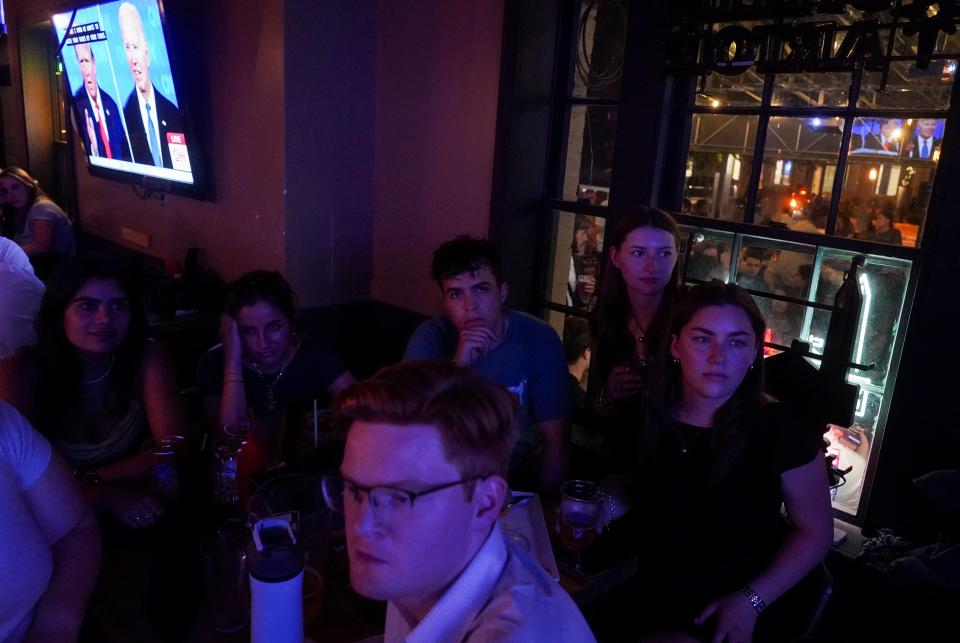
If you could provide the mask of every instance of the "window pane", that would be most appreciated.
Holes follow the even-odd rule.
[[[853,361],[865,364],[875,363],[876,367],[869,371],[849,370],[847,381],[860,387],[852,428],[830,425],[824,436],[829,443],[828,452],[838,458],[835,466],[841,469],[851,468],[843,485],[832,491],[833,507],[853,515],[857,514],[871,448],[882,429],[884,404],[892,389],[887,377],[893,347],[896,341],[911,265],[908,261],[869,256],[859,278],[863,303],[860,326],[854,347]],[[851,254],[832,250],[825,250],[819,269],[819,275],[814,300],[831,304],[850,265]],[[815,310],[812,315],[809,336],[812,351],[821,353],[831,314],[827,311]]]
[[[596,302],[599,267],[603,249],[603,241],[606,222],[604,218],[558,211],[554,211],[553,243],[550,279],[546,299],[555,303],[563,304],[582,310],[590,310]]]
[[[844,177],[836,234],[897,245],[915,247],[929,202],[944,129],[944,119],[902,119],[857,117],[853,125],[846,173]]]
[[[758,117],[703,114],[694,114],[692,124],[690,150],[687,160],[684,187],[684,212],[701,216],[742,221],[748,181],[753,161],[755,139],[758,121]]]
[[[858,103],[859,108],[919,109],[926,110],[946,110],[950,103],[950,94],[956,71],[956,60],[937,60],[931,62],[929,69],[925,70],[917,69],[915,62],[894,62],[890,64],[886,87],[881,91],[882,72],[864,72]]]
[[[788,228],[804,232],[822,232],[827,218],[844,122],[842,118],[819,118],[772,117],[769,121],[757,203],[756,221],[762,224]]]
[[[729,277],[729,270],[734,234],[720,231],[681,226],[681,231],[684,239],[688,239],[690,234],[694,234],[693,243],[686,257],[683,276],[685,280],[686,278],[708,281],[715,279],[727,282]]]
[[[619,98],[622,77],[623,61],[629,1],[623,0],[618,2],[581,2],[575,43],[576,53],[572,93],[574,97]]]
[[[751,68],[736,76],[728,76],[717,73],[708,74],[705,82],[696,95],[695,104],[699,106],[713,107],[744,106],[759,106],[762,101],[764,79]]]
[[[806,300],[809,293],[815,255],[815,247],[796,244],[779,243],[744,236],[736,269],[736,283],[750,291],[767,323],[766,341],[789,346],[793,340],[803,337],[803,328],[807,307],[766,297],[764,293]]]
[[[884,387],[889,367],[893,342],[897,332],[911,265],[909,261],[869,256],[864,268],[860,272],[860,282],[863,305],[860,326],[854,348],[853,361],[862,364],[877,363],[873,370],[863,372],[851,369],[849,377],[874,386]],[[852,254],[833,250],[824,251],[824,256],[820,266],[814,300],[820,303],[832,304],[835,296],[843,282],[844,272],[849,270]],[[812,316],[809,338],[813,352],[821,353],[829,324],[830,311],[815,310]]]
[[[568,133],[566,161],[562,196],[563,200],[584,202],[596,205],[607,205],[613,161],[617,121],[617,110],[606,107],[575,106],[571,108]]]
[[[822,73],[813,73],[778,74],[775,78],[772,105],[787,107],[846,107],[849,100],[849,91],[852,75],[848,73]]]

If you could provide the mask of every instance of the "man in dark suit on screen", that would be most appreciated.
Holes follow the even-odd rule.
[[[941,143],[941,138],[936,137],[937,119],[921,118],[917,120],[916,135],[910,138],[905,145],[904,151],[907,158],[937,161],[939,157],[939,151]]]
[[[179,111],[175,105],[158,91],[151,82],[149,72],[150,63],[149,52],[141,18],[138,11],[132,4],[125,2],[119,7],[119,24],[125,51],[135,87],[126,101],[123,109],[135,163],[173,168],[169,146],[167,142],[167,132],[183,134]]]
[[[83,85],[73,96],[73,104],[78,128],[87,155],[127,161],[131,159],[130,150],[118,107],[113,98],[99,87],[97,80],[96,62],[91,45],[86,43],[74,45],[75,55],[82,75]]]

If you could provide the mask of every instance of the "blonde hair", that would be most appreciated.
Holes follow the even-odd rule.
[[[464,479],[498,474],[505,477],[516,434],[517,405],[514,397],[498,385],[481,378],[468,368],[458,366],[452,362],[434,361],[408,361],[382,369],[369,379],[352,385],[339,397],[334,408],[334,416],[339,425],[348,428],[356,421],[383,422],[399,425],[426,424],[437,428],[446,458],[456,466]]]

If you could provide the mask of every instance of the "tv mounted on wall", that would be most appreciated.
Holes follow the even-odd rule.
[[[204,194],[199,149],[184,107],[182,85],[178,84],[171,53],[172,48],[160,0],[116,0],[91,4],[77,10],[54,15],[52,21],[59,42],[63,42],[61,53],[78,141],[82,144],[91,175],[138,184],[150,189],[202,198]]]

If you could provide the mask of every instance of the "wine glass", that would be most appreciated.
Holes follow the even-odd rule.
[[[581,480],[571,480],[563,483],[561,487],[561,503],[559,512],[560,524],[560,537],[563,547],[575,555],[574,572],[583,576],[582,565],[582,550],[592,542],[597,533],[597,528],[602,518],[607,494],[601,486],[592,482]]]

